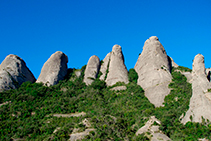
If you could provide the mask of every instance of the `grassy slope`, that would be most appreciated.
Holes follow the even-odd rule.
[[[7,140],[19,138],[23,138],[27,140],[64,140],[68,139],[74,128],[79,128],[81,132],[88,128],[81,124],[81,121],[87,117],[97,132],[92,132],[85,138],[91,140],[122,140],[126,139],[133,140],[148,140],[143,135],[135,136],[135,132],[141,127],[143,126],[150,116],[155,115],[162,123],[160,129],[173,140],[196,140],[199,138],[205,138],[210,139],[211,125],[204,123],[200,124],[190,122],[183,126],[179,121],[179,117],[188,110],[189,101],[191,96],[191,84],[187,83],[185,77],[178,72],[172,71],[173,80],[169,87],[173,89],[165,99],[164,107],[156,108],[152,105],[144,95],[144,91],[140,86],[136,85],[137,74],[131,69],[129,73],[131,83],[126,85],[128,90],[116,92],[110,90],[110,87],[106,88],[105,86],[105,82],[97,79],[91,86],[86,86],[82,81],[83,75],[73,81],[69,81],[69,78],[52,87],[46,87],[41,84],[36,84],[26,83],[22,84],[20,88],[0,93],[0,103],[7,101],[11,101],[11,103],[0,107],[0,140]],[[81,112],[83,111],[87,113],[85,117],[57,118],[50,115],[54,113],[60,113],[64,114],[69,113]],[[58,127],[62,127],[58,132],[54,133],[52,132]],[[61,91],[62,88],[68,88],[65,92]]]

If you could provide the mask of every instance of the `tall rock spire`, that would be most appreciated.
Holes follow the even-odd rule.
[[[90,85],[94,80],[95,79],[96,79],[99,72],[100,66],[100,62],[99,58],[95,55],[94,55],[92,56],[91,56],[87,64],[85,71],[84,79],[83,81],[87,84],[85,85]]]
[[[211,85],[207,78],[207,76],[205,72],[204,57],[203,55],[199,54],[195,56],[192,67],[193,68],[192,75],[192,96],[190,100],[189,109],[186,113],[184,117],[181,122],[185,124],[185,123],[189,121],[198,122],[202,122],[202,116],[205,120],[207,119],[211,121],[211,93],[207,91],[209,90],[207,89],[211,89]]]
[[[106,80],[106,84],[109,86],[111,86],[117,83],[118,82],[123,82],[127,84],[128,82],[129,84],[128,76],[128,72],[126,67],[124,63],[124,57],[123,55],[121,46],[117,45],[114,45],[112,49],[112,51],[110,55],[110,61],[108,70],[109,70]]]
[[[171,67],[171,63],[167,55],[165,50],[160,42],[156,36],[153,36],[148,39],[145,42],[142,53],[140,54],[137,62],[134,68],[138,74],[138,80],[137,84],[141,86],[145,91],[145,95],[149,100],[149,101],[157,107],[161,106],[164,101],[165,96],[169,94],[170,92],[168,86],[171,81],[172,77],[170,72]]]

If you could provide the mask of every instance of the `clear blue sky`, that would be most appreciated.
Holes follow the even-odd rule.
[[[195,55],[201,52],[205,57],[205,67],[211,67],[211,56],[210,52],[211,44],[211,1],[209,0],[130,0],[51,0],[0,0],[0,61],[1,63],[8,54],[15,54],[23,59],[37,79],[39,75],[42,67],[53,52],[62,51],[69,57],[68,68],[80,68],[87,63],[88,59],[93,55],[97,55],[102,60],[112,49],[112,45],[119,44],[122,48],[125,59],[125,64],[128,69],[133,68],[138,58],[139,53],[141,53],[145,40],[152,36],[157,36],[164,47],[168,55],[172,57],[178,65],[184,66],[192,68],[192,61]]]

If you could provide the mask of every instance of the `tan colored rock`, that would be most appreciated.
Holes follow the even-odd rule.
[[[51,116],[58,117],[76,117],[85,116],[87,114],[84,112],[81,112],[79,113],[64,114],[54,114]],[[47,117],[48,117],[48,116],[47,115]]]
[[[68,69],[67,68],[68,58],[63,52],[59,51],[56,52],[50,56],[50,57],[45,63],[42,68],[41,72],[36,82],[38,83],[41,82],[48,85],[49,86],[57,84],[60,80],[63,80],[66,74]]]
[[[171,62],[170,62],[165,50],[160,42],[156,36],[152,36],[145,42],[142,53],[140,54],[137,62],[134,68],[138,74],[138,80],[137,84],[141,86],[145,91],[145,95],[149,100],[149,101],[157,107],[161,106],[164,101],[165,96],[167,96],[170,92],[168,86],[171,81],[172,77],[170,72],[171,66]]]
[[[182,74],[187,78],[187,82],[192,83],[192,73],[190,72],[181,72],[181,74]]]
[[[170,56],[169,59],[170,57],[172,67],[177,68],[178,66]]]
[[[207,68],[206,70],[206,74],[209,81],[210,82],[211,82],[211,78],[210,80],[211,74],[211,68]]]
[[[122,51],[121,46],[117,45],[114,45],[112,49],[111,55],[110,57],[109,70],[106,80],[106,84],[109,86],[111,86],[117,83],[118,82],[123,82],[127,84],[128,82],[129,84],[128,76],[128,72],[126,67],[124,63],[124,57]]]
[[[99,72],[100,66],[100,62],[99,58],[95,55],[94,55],[92,56],[91,56],[87,64],[85,71],[84,79],[83,81],[87,84],[85,85],[90,85],[94,80],[95,79],[96,79]]]
[[[107,71],[110,60],[111,53],[108,53],[104,59],[103,62],[103,64],[101,64],[100,71],[102,74],[99,79],[101,80],[105,80],[105,77],[107,72],[105,71]]]
[[[111,89],[111,90],[116,91],[126,90],[128,88],[125,86],[117,86],[112,88]]]
[[[202,116],[206,121],[207,119],[211,121],[211,107],[210,94],[207,90],[211,88],[211,86],[208,80],[205,72],[204,57],[203,55],[199,54],[197,55],[196,55],[193,62],[193,66],[192,77],[193,77],[192,84],[192,96],[190,100],[189,109],[186,113],[184,118],[183,118],[181,122],[184,124],[191,120],[191,118],[193,122],[202,122]]]
[[[33,82],[37,81],[36,80],[34,76],[27,66],[26,67],[26,63],[21,58],[16,55],[11,55],[13,54],[9,55],[8,55],[1,64],[0,69],[0,91],[8,90],[10,89],[14,89],[16,88],[24,82],[28,81]]]
[[[143,134],[145,134],[149,139],[150,137],[151,141],[158,141],[162,140],[163,141],[171,141],[171,139],[160,131],[159,128],[160,123],[161,124],[159,120],[156,118],[154,117],[156,116],[151,116],[150,118],[143,127],[140,128],[136,133],[136,135]],[[158,125],[153,125],[153,124],[155,121]],[[151,135],[146,134],[144,133],[148,133]]]
[[[91,129],[86,129],[85,131],[77,133],[71,134],[70,137],[69,141],[75,141],[82,140],[85,136],[90,135],[88,134],[92,131],[95,131],[95,129],[89,128]]]

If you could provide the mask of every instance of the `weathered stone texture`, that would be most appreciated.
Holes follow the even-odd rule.
[[[36,80],[34,76],[27,66],[26,65],[26,64],[21,58],[16,55],[11,55],[13,54],[9,55],[8,55],[1,64],[0,67],[0,91],[8,90],[12,88],[13,89],[17,88],[20,85],[24,82],[28,81],[33,82],[37,81]]]
[[[149,139],[150,137],[151,141],[161,141],[159,140],[166,141],[171,141],[171,139],[160,131],[159,128],[159,126],[161,123],[157,118],[154,117],[156,116],[151,116],[150,118],[143,127],[140,128],[136,133],[136,135],[143,134],[145,134]],[[154,123],[155,121],[158,125],[153,125]],[[147,134],[144,133],[149,133],[149,135]]]
[[[193,62],[192,81],[192,96],[190,100],[189,109],[186,113],[184,117],[181,122],[185,124],[186,122],[191,121],[191,117],[193,122],[202,122],[202,116],[205,120],[207,119],[211,121],[211,98],[210,100],[211,93],[207,92],[209,91],[207,90],[211,88],[211,86],[207,78],[207,76],[205,72],[204,58],[203,55],[199,54],[197,55],[196,55]]]
[[[111,86],[117,83],[118,82],[123,82],[127,84],[128,82],[129,84],[128,76],[128,72],[126,67],[124,63],[124,57],[122,51],[121,46],[117,45],[114,45],[112,49],[111,55],[110,57],[109,70],[106,80],[106,84],[109,86]]]
[[[87,64],[85,71],[84,79],[83,81],[87,84],[85,85],[90,85],[94,80],[95,79],[96,79],[99,72],[100,66],[100,62],[99,58],[95,55],[94,55],[92,56],[91,56]]]
[[[104,59],[103,58],[103,63],[100,68],[100,71],[102,74],[99,79],[101,80],[105,80],[106,75],[109,63],[110,63],[110,59],[111,53],[108,53]]]
[[[48,85],[49,86],[57,84],[60,80],[63,80],[66,75],[68,70],[67,68],[68,58],[63,52],[59,51],[58,51],[51,55],[51,56],[45,63],[42,68],[41,72],[36,82],[41,82]]]
[[[169,94],[170,90],[169,90],[168,86],[171,81],[172,77],[170,72],[171,70],[171,62],[170,62],[165,50],[160,42],[156,36],[152,36],[145,42],[142,53],[140,54],[137,62],[134,68],[138,74],[139,78],[137,84],[141,86],[145,91],[145,95],[149,100],[149,101],[157,107],[161,106],[164,101],[165,96]]]

